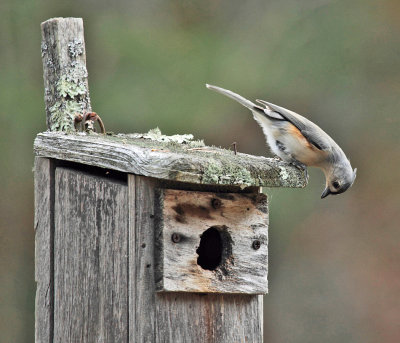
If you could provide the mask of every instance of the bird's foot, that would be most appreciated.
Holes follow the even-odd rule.
[[[303,171],[305,175],[305,176],[308,183],[309,177],[308,170],[306,165],[300,162],[295,161],[290,163],[295,166],[295,167],[301,171]]]

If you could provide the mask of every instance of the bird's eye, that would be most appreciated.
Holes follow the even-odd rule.
[[[335,189],[337,189],[341,186],[340,185],[338,181],[334,181],[332,184]]]

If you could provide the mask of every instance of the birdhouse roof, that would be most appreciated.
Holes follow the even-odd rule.
[[[36,156],[74,162],[139,175],[165,180],[199,184],[216,185],[227,185],[244,187],[253,186],[278,187],[304,187],[307,182],[304,172],[293,166],[278,159],[250,155],[216,147],[206,146],[203,141],[195,140],[191,134],[168,136],[162,135],[158,129],[154,129],[145,134],[109,134],[105,135],[97,134],[52,132],[48,131],[38,134],[34,143],[34,148]]]

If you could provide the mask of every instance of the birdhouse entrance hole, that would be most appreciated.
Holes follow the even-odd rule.
[[[203,269],[208,270],[214,270],[220,266],[225,263],[226,259],[230,256],[232,251],[231,242],[231,238],[227,230],[227,226],[214,226],[209,228],[201,234],[200,244],[196,251],[199,256],[197,262]]]

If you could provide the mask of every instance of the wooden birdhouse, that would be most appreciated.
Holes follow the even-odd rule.
[[[97,134],[92,131],[97,117],[84,114],[80,119],[75,113],[91,113],[86,70],[82,20],[73,18],[55,18],[42,23],[43,42],[42,46],[48,131],[37,135],[34,145],[35,157],[35,218],[36,240],[36,342],[261,342],[263,329],[262,295],[268,292],[268,200],[261,187],[304,187],[306,182],[303,172],[281,161],[206,146],[189,135],[164,136],[157,128],[145,134]],[[81,121],[83,132],[75,132],[77,121]]]

